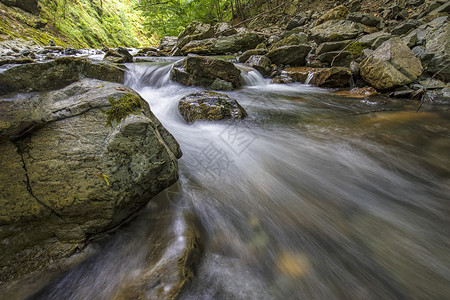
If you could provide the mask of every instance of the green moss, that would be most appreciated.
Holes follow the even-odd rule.
[[[359,42],[355,42],[348,46],[347,50],[352,56],[357,57],[361,55],[363,50],[368,47],[365,45]]]
[[[142,104],[140,98],[133,94],[129,93],[124,95],[119,99],[115,99],[112,97],[107,97],[111,105],[111,109],[105,112],[107,116],[107,121],[106,126],[112,127],[113,121],[117,125],[123,120],[127,118],[131,114],[135,115],[142,111]]]

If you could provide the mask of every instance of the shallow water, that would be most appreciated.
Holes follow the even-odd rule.
[[[381,98],[355,99],[335,95],[333,91],[301,84],[275,85],[260,77],[254,70],[242,68],[244,88],[225,93],[234,98],[247,110],[248,118],[239,122],[199,122],[187,125],[177,111],[178,100],[188,94],[203,89],[196,87],[185,87],[170,81],[169,74],[172,62],[130,64],[126,84],[137,90],[148,102],[153,112],[178,141],[184,154],[179,161],[180,181],[160,195],[177,210],[189,211],[198,216],[204,229],[204,252],[194,280],[180,299],[450,299],[450,198],[450,111],[426,107],[416,114],[418,103]],[[100,252],[94,267],[79,267],[48,288],[41,299],[87,299],[85,291],[104,289],[115,284],[139,262],[139,251],[135,256],[130,249],[142,247],[149,224],[140,219],[117,233],[112,244]],[[78,280],[91,277],[102,276],[100,286],[97,280]],[[109,294],[95,299],[109,299]]]

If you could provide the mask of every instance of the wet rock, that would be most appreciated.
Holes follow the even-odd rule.
[[[149,248],[147,251],[150,255],[146,262],[145,267],[140,268],[137,272],[116,286],[117,290],[108,297],[103,298],[126,299],[140,299],[144,294],[146,299],[177,299],[180,293],[191,283],[194,278],[194,269],[197,265],[200,258],[200,233],[198,223],[192,215],[184,214],[181,216],[176,216],[166,210],[161,209],[152,213],[152,217],[148,223],[153,225],[153,233],[150,234],[151,238],[145,245]],[[173,231],[172,228],[182,228],[182,230]]]
[[[221,23],[217,23],[214,27],[214,36],[217,37],[223,37],[232,35],[237,34],[237,30],[228,23],[224,22],[219,22]]]
[[[413,95],[415,91],[411,89],[402,89],[393,92],[389,94],[389,97],[398,98],[404,98],[409,99]]]
[[[199,267],[198,272],[199,278],[184,292],[180,298],[189,300],[202,299],[251,299],[268,300],[275,298],[266,292],[268,284],[263,278],[255,275],[256,271],[253,267],[248,265],[241,259],[214,254],[207,254],[203,259]]]
[[[186,54],[193,53],[191,54],[208,55],[224,55],[230,53],[236,53],[240,51],[244,52],[245,50],[253,49],[264,40],[263,36],[259,34],[251,32],[248,32],[224,37],[220,38],[213,38],[201,40],[195,40],[188,43],[181,49],[181,53]]]
[[[350,94],[355,95],[360,95],[365,97],[370,96],[378,95],[379,93],[372,87],[363,87],[361,88],[354,88],[349,91]]]
[[[161,51],[170,52],[177,44],[177,42],[178,38],[174,36],[164,36],[161,40],[159,45],[158,47]]]
[[[371,85],[377,89],[384,90],[390,89],[397,86],[408,84],[417,79],[418,76],[422,74],[423,70],[420,60],[416,58],[411,50],[404,44],[400,38],[393,38],[385,42],[360,64],[362,78]]]
[[[252,55],[246,62],[246,64],[254,68],[255,69],[264,76],[266,76],[270,73],[271,69],[271,60],[267,57],[263,55]]]
[[[69,55],[73,56],[81,53],[82,52],[77,49],[69,48],[70,47],[64,49],[64,53],[65,55]]]
[[[350,69],[345,67],[334,67],[330,68],[326,68],[320,69],[313,71],[313,75],[309,83],[315,85],[322,87],[335,88],[344,87],[348,87],[350,84],[350,80],[352,73]]]
[[[112,49],[109,49],[105,54],[103,59],[114,63],[124,63],[133,62],[133,58],[126,48],[120,47],[119,46],[116,50]]]
[[[300,278],[304,276],[311,271],[311,263],[309,258],[307,254],[299,252],[297,253],[288,251],[284,251],[278,255],[276,262],[277,269],[283,274],[287,276],[296,278]]]
[[[115,227],[148,202],[152,197],[177,180],[177,159],[181,156],[178,144],[153,115],[147,103],[135,92],[120,84],[90,79],[84,79],[62,89],[30,96],[25,96],[13,101],[0,99],[0,150],[4,158],[0,162],[2,186],[0,196],[0,234],[3,242],[0,246],[2,271],[0,277],[1,283],[45,267],[54,261],[69,256],[85,246],[87,238]]]
[[[343,67],[322,68],[301,67],[297,68],[288,68],[284,70],[288,76],[297,82],[312,84],[317,86],[333,88],[344,87],[348,87],[350,84],[350,80],[352,73],[350,69]]]
[[[187,26],[178,36],[177,48],[181,49],[187,44],[192,41],[206,39],[214,37],[214,27],[209,24],[205,24],[198,21],[194,21]]]
[[[197,120],[213,121],[218,120],[231,119],[233,120],[246,118],[247,114],[243,107],[234,99],[231,98],[224,94],[210,91],[195,93],[183,97],[179,102],[178,110],[186,122],[191,123]]]
[[[356,37],[365,31],[364,25],[347,20],[330,20],[318,26],[314,27],[310,30],[311,38],[315,40],[318,44],[319,43],[334,41],[340,41],[354,38]]]
[[[292,77],[288,75],[286,71],[282,71],[279,75],[278,72],[275,72],[278,74],[271,75],[272,78],[273,76],[272,83],[279,84],[287,84],[295,82],[293,78]],[[298,81],[303,83],[307,76],[307,73],[303,81]]]
[[[123,82],[125,70],[113,65],[105,63],[94,63],[86,59],[69,57],[62,57],[46,63],[32,63],[18,66],[7,70],[0,74],[0,95],[15,92],[47,91],[62,88],[85,77],[120,83]]]
[[[273,63],[277,65],[285,65],[298,66],[306,64],[306,57],[310,51],[311,47],[307,45],[294,45],[292,46],[285,46],[274,49],[268,52],[266,55],[271,61]]]
[[[211,87],[215,80],[218,79],[228,82],[235,88],[240,86],[240,70],[235,67],[233,63],[220,59],[198,56],[190,56],[185,59],[175,64],[172,69],[170,75],[172,80],[187,86],[193,85],[198,86]]]
[[[308,77],[309,76],[313,74],[314,70],[318,69],[319,68],[305,67],[292,67],[284,70],[283,69],[284,77],[288,78],[292,82],[309,83],[309,81],[307,81]]]
[[[269,51],[265,49],[252,49],[245,51],[240,57],[239,55],[238,61],[241,63],[245,63],[251,56],[256,55],[264,55]]]
[[[344,5],[340,5],[328,11],[324,14],[316,21],[315,25],[317,26],[326,22],[326,21],[333,20],[342,20],[346,18],[349,13],[349,11]]]
[[[53,46],[45,46],[44,48],[45,50],[49,50],[53,52],[62,52],[64,51],[64,47],[52,45]]]
[[[379,27],[381,22],[383,20],[371,14],[366,14],[359,12],[353,12],[355,13],[350,13],[347,17],[348,20],[372,27]]]

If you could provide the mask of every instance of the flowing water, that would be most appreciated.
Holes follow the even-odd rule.
[[[179,115],[177,105],[180,98],[202,88],[182,86],[170,81],[171,62],[130,64],[126,84],[137,90],[148,102],[153,112],[178,141],[184,154],[179,161],[180,181],[161,194],[175,210],[190,211],[198,217],[203,227],[203,253],[193,281],[179,298],[184,299],[450,299],[450,114],[448,110],[429,106],[416,113],[418,103],[381,98],[357,99],[336,95],[333,91],[301,84],[279,85],[269,83],[255,71],[241,66],[244,88],[225,93],[239,101],[249,115],[245,120],[237,122],[199,122],[189,125]],[[92,264],[77,268],[58,281],[41,299],[108,299],[112,295],[97,293],[115,284],[140,263],[139,249],[146,240],[145,233],[153,225],[142,218],[119,232]]]

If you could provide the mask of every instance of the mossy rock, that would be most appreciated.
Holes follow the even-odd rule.
[[[198,120],[211,121],[230,119],[234,120],[246,118],[247,114],[245,110],[236,100],[229,97],[227,95],[211,91],[205,91],[207,92],[202,92],[190,94],[184,97],[179,101],[178,108],[180,113],[187,123],[191,123]]]
[[[201,86],[211,88],[214,82],[218,79],[231,83],[232,87],[236,88],[241,85],[240,78],[241,71],[235,67],[233,63],[221,59],[199,56],[190,56],[174,65],[170,74],[172,80],[187,86]]]
[[[113,97],[108,97],[109,102],[111,107],[108,111],[104,111],[107,116],[107,120],[106,125],[112,127],[114,122],[117,125],[126,118],[130,115],[134,115],[138,114],[142,112],[142,105],[140,97],[131,93],[123,95],[120,98],[116,99]]]

